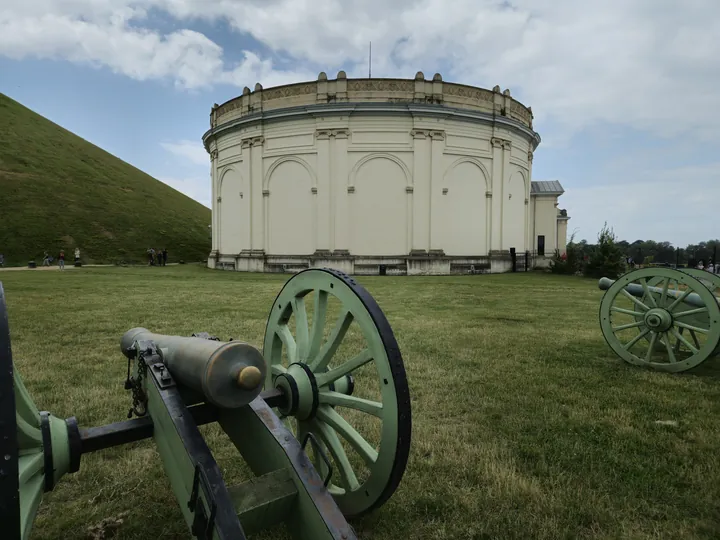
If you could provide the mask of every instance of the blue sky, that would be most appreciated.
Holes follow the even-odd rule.
[[[533,180],[559,179],[567,191],[559,201],[571,217],[569,231],[592,241],[605,220],[623,240],[662,239],[681,245],[720,237],[720,159],[715,141],[720,132],[720,63],[712,36],[720,35],[720,2],[697,0],[680,6],[667,0],[610,0],[605,2],[457,0],[450,5],[439,0],[346,2],[342,0],[219,0],[210,4],[194,0],[25,0],[21,3],[0,0],[0,91],[64,127],[209,206],[209,159],[200,145],[212,103],[221,103],[260,81],[264,87],[315,78],[321,69],[333,77],[342,68],[352,77],[367,75],[367,43],[373,40],[373,76],[413,77],[419,69],[429,77],[439,71],[445,80],[491,88],[497,84],[534,110],[536,128],[543,140],[534,157]]]

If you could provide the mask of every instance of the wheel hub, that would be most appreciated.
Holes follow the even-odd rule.
[[[651,330],[657,332],[666,332],[673,326],[673,319],[672,315],[668,310],[661,308],[653,308],[646,312],[644,319],[645,325]]]
[[[302,363],[292,363],[286,372],[279,375],[275,378],[274,387],[282,392],[286,398],[284,403],[277,408],[284,416],[293,416],[301,420],[308,420],[315,416],[319,402],[319,390],[315,376],[309,367]],[[354,378],[349,374],[328,385],[328,390],[352,396],[354,389]]]
[[[289,416],[294,416],[300,420],[307,420],[315,416],[319,403],[319,394],[316,380],[314,375],[308,366],[302,363],[293,363],[288,368],[286,372],[279,375],[275,380],[275,388],[281,390],[286,397],[286,403],[278,410],[283,414]]]

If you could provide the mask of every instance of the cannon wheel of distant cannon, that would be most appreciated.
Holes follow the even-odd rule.
[[[711,273],[707,271],[695,268],[683,268],[677,270],[690,275],[701,281],[707,288],[717,296],[720,296],[720,275]],[[660,277],[656,277],[648,281],[648,285],[653,286],[659,286],[662,282],[664,278]]]
[[[697,279],[711,291],[716,297],[720,297],[720,275],[711,273],[707,271],[695,268],[683,268],[677,270],[687,274]],[[662,286],[664,278],[660,277],[656,277],[648,280],[648,286]],[[700,314],[694,322],[703,326],[707,321],[707,314]],[[720,352],[720,342],[712,355],[717,356]],[[693,315],[689,317],[693,320]],[[646,335],[645,339],[649,339]],[[659,343],[656,348],[660,346]]]
[[[310,269],[298,273],[287,282],[275,300],[268,319],[264,343],[264,354],[268,363],[266,389],[281,387],[286,395],[294,396],[284,409],[279,410],[302,443],[310,441],[315,466],[322,477],[330,476],[328,488],[345,517],[358,516],[378,507],[392,495],[403,476],[409,454],[411,430],[410,398],[405,369],[397,342],[387,319],[372,296],[349,276],[331,269]],[[371,444],[359,430],[359,426],[367,428],[370,420],[380,421],[374,433],[379,436],[379,445]],[[352,353],[344,351],[364,340],[365,346]],[[364,394],[374,386],[381,399]],[[313,298],[312,304],[306,301],[310,294]],[[312,319],[307,313],[312,305]],[[337,302],[340,306],[331,316]]]
[[[79,466],[79,432],[75,418],[61,420],[44,411],[38,410],[23,383],[21,376],[13,364],[9,327],[9,320],[3,286],[0,282],[0,521],[3,531],[3,538],[23,539],[28,537],[44,492],[51,491],[58,479],[66,473],[78,471]]]
[[[688,273],[673,269],[648,268],[632,271],[620,277],[607,289],[600,306],[600,321],[603,334],[609,346],[626,362],[668,372],[680,372],[694,368],[711,356],[720,346],[720,307],[714,294],[699,280]],[[626,338],[619,336],[622,331],[633,335]],[[623,315],[630,319],[619,320]],[[619,305],[623,300],[627,306]]]

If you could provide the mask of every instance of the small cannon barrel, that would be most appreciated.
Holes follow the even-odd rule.
[[[248,404],[260,394],[266,374],[266,362],[261,352],[249,344],[240,341],[222,342],[196,337],[187,337],[156,334],[144,328],[133,328],[123,335],[120,343],[123,354],[128,358],[131,354],[129,350],[135,342],[148,340],[154,342],[161,352],[163,360],[173,378],[186,386],[202,393],[209,402],[219,407],[228,408],[237,408]]]
[[[681,301],[687,304],[700,308],[706,307],[701,297],[696,293],[690,293]],[[625,290],[633,296],[637,298],[642,298],[645,293],[643,286],[638,284],[633,283],[626,286]],[[616,281],[604,277],[599,280],[598,286],[602,290],[608,290]],[[676,299],[681,296],[684,293],[675,289],[668,289],[666,295]],[[658,287],[648,287],[648,290],[653,293],[662,294],[663,289]]]

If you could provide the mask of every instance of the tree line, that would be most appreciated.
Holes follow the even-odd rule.
[[[567,244],[565,255],[556,252],[551,263],[551,272],[567,274],[581,274],[588,277],[599,278],[604,276],[614,279],[626,271],[633,264],[640,265],[659,264],[676,265],[682,267],[695,267],[702,261],[706,267],[710,262],[717,264],[717,258],[720,254],[720,239],[716,239],[688,245],[682,248],[665,241],[659,242],[652,240],[637,240],[633,242],[618,239],[612,230],[605,223],[594,245],[584,240],[576,242],[573,234]]]

